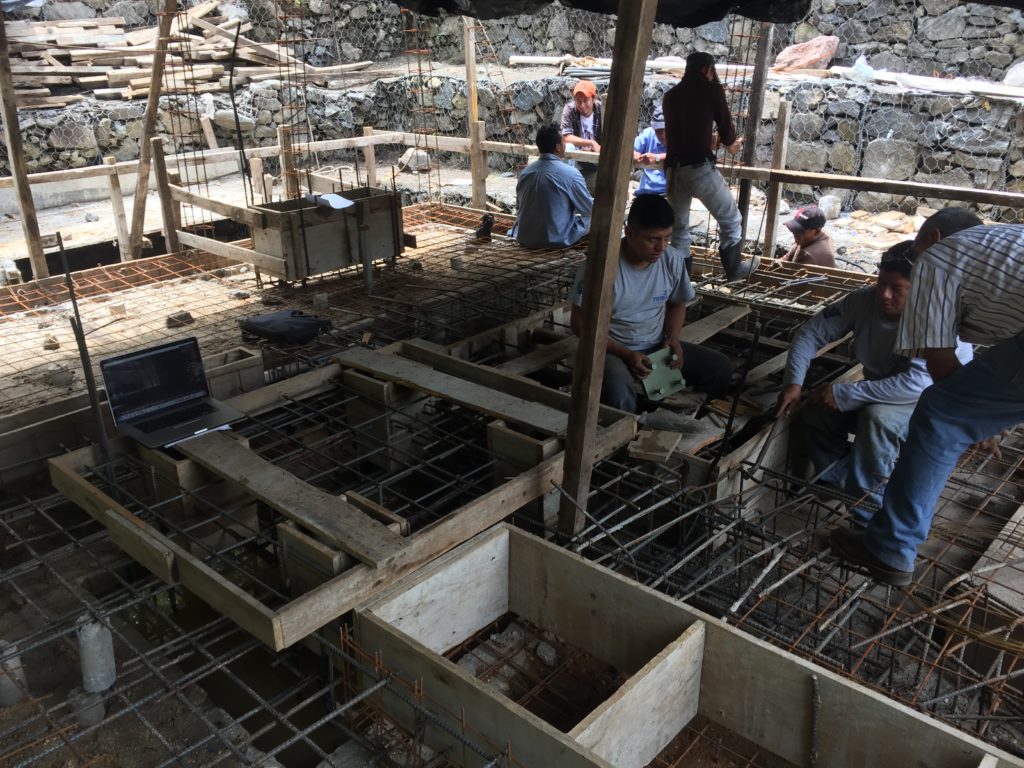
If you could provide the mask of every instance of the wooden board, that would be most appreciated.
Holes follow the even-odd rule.
[[[736,305],[722,308],[710,315],[701,318],[691,323],[685,323],[680,335],[680,340],[696,344],[702,342],[741,319],[750,313],[751,309],[750,305]]]
[[[637,440],[631,443],[628,448],[628,454],[633,458],[643,460],[663,463],[667,461],[682,438],[682,433],[662,430],[641,430],[638,435]]]
[[[564,435],[568,416],[563,412],[539,403],[530,402],[436,370],[427,365],[394,355],[366,349],[352,349],[336,355],[334,359],[343,367],[351,367],[448,400],[492,416],[552,435]]]
[[[294,475],[262,458],[221,432],[213,432],[185,441],[177,446],[180,451],[215,474],[241,486],[258,499],[312,532],[322,540],[343,550],[370,566],[379,567],[394,558],[405,544],[403,538],[358,510],[342,498],[334,496],[304,482]]]

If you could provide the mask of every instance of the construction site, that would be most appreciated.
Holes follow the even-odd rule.
[[[794,336],[811,317],[876,281],[879,257],[947,205],[971,209],[987,224],[1024,223],[1024,87],[1010,83],[1014,61],[1024,63],[1024,5],[917,2],[689,3],[648,0],[610,2],[168,2],[4,6],[0,85],[5,141],[0,182],[0,727],[0,768],[231,766],[298,768],[834,766],[1024,767],[1024,430],[1006,430],[996,452],[968,449],[946,483],[908,587],[892,587],[836,557],[829,535],[872,501],[818,481],[792,450],[793,418],[775,413]],[[624,220],[637,185],[633,138],[652,121],[691,48],[713,52],[744,149],[717,161],[743,216],[743,252],[761,263],[741,281],[724,275],[715,218],[694,203],[692,286],[681,339],[723,353],[735,369],[728,397],[712,398],[687,387],[658,401],[686,427],[660,431],[600,401],[604,339],[571,331],[571,289],[579,269],[617,269]],[[601,151],[575,155],[598,164],[590,235],[566,248],[525,248],[507,234],[516,220],[516,175],[537,156],[536,129],[557,119],[580,77],[596,80],[606,108]],[[114,422],[101,362],[194,338],[210,395],[235,410],[229,427],[149,447]],[[772,259],[795,242],[786,221],[807,203],[835,206],[826,227],[837,246],[836,268]],[[850,334],[818,350],[804,388],[864,378]],[[246,333],[247,319],[288,310],[325,321],[304,341]],[[835,35],[830,64],[775,66],[781,50],[821,35]]]

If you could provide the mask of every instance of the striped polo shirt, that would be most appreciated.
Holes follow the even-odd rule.
[[[941,240],[919,257],[912,271],[912,284],[902,316],[896,343],[897,351],[916,357],[925,349],[955,348],[958,336],[969,343],[992,344],[1024,332],[1024,224],[973,226]]]

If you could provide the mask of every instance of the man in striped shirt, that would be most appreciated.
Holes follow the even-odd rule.
[[[925,359],[935,384],[923,393],[910,421],[908,437],[886,487],[881,510],[872,517],[863,533],[842,529],[835,532],[831,544],[838,555],[852,564],[863,566],[878,581],[900,587],[911,583],[917,547],[926,540],[940,493],[962,453],[971,446],[1024,421],[1024,225],[973,226],[935,243],[919,256],[912,272],[912,284],[896,341],[897,352]],[[993,346],[962,366],[954,353],[958,336],[965,341]]]

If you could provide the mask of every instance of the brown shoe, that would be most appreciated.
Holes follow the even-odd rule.
[[[910,585],[913,579],[913,571],[905,571],[892,568],[881,561],[868,550],[864,542],[864,533],[844,528],[839,528],[832,532],[830,542],[832,549],[837,556],[848,563],[863,568],[877,581],[884,584],[900,587]]]

